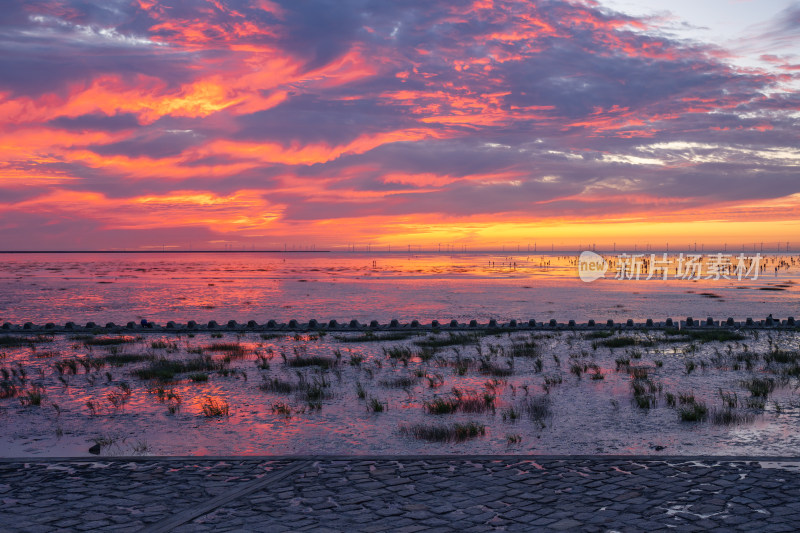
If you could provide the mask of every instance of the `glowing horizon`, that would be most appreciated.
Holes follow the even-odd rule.
[[[482,0],[441,3],[288,2],[275,0],[183,2],[127,1],[96,3],[45,0],[11,3],[0,25],[0,223],[4,250],[159,249],[347,249],[357,247],[490,250],[533,244],[558,249],[598,246],[673,248],[699,243],[736,250],[766,243],[791,246],[800,229],[800,153],[798,138],[800,57],[797,48],[800,6],[794,2],[740,3],[739,21],[752,9],[753,24],[735,50],[677,34],[669,17],[630,15],[617,10],[619,2]]]

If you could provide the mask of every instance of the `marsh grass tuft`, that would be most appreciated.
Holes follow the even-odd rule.
[[[148,380],[171,381],[177,374],[189,372],[210,371],[219,371],[224,367],[223,363],[214,361],[209,355],[192,359],[186,361],[170,360],[163,358],[151,361],[149,365],[143,368],[135,370],[131,373],[140,379]]]
[[[300,386],[294,383],[280,379],[281,378],[275,377],[269,380],[265,377],[259,387],[263,392],[272,392],[280,394],[290,394],[300,389]]]
[[[474,333],[458,333],[458,334],[450,332],[447,337],[443,337],[431,336],[422,340],[415,341],[415,345],[425,348],[430,348],[435,349],[452,346],[478,344],[480,343],[481,336]]]
[[[163,340],[151,341],[151,348],[154,350],[166,350],[171,353],[177,351],[178,347],[176,343],[168,342]]]
[[[483,394],[471,393],[465,393],[455,387],[452,392],[452,396],[445,397],[441,396],[435,398],[431,401],[422,403],[424,408],[429,414],[441,415],[446,414],[452,414],[457,412],[476,413],[494,412],[496,396],[487,392]]]
[[[669,392],[665,393],[665,398],[667,405],[671,407],[675,407],[676,405],[676,398],[674,394]]]
[[[407,389],[412,387],[418,384],[420,379],[417,375],[409,375],[407,376],[400,376],[389,379],[381,380],[380,383],[382,386],[390,388],[400,388]]]
[[[388,409],[388,405],[376,398],[370,398],[367,403],[367,411],[378,413],[383,412]]]
[[[630,366],[631,363],[630,358],[626,357],[624,358],[616,358],[615,361],[616,367],[616,371],[620,371],[624,369],[627,370]]]
[[[630,346],[653,346],[653,341],[645,339],[640,339],[636,337],[624,336],[619,336],[617,337],[613,337],[600,341],[600,344],[609,348],[618,348]]]
[[[679,408],[678,414],[681,421],[690,422],[699,422],[706,419],[708,414],[708,409],[704,403],[693,402]]]
[[[728,407],[721,410],[715,409],[711,411],[710,416],[711,422],[716,425],[737,425],[752,422],[755,418],[754,414],[734,410],[733,408]]]
[[[505,422],[507,421],[513,423],[517,421],[517,420],[521,418],[521,413],[518,408],[512,406],[508,408],[501,411],[501,416],[503,421]]]
[[[551,408],[551,400],[549,396],[545,395],[538,395],[528,397],[519,402],[518,407],[520,411],[525,413],[532,420],[537,422],[544,428],[544,421],[551,417],[552,413]]]
[[[508,354],[512,357],[540,357],[541,353],[540,347],[534,341],[525,341],[521,343],[512,343],[508,350]]]
[[[596,331],[584,334],[583,337],[588,340],[606,339],[612,337],[615,331],[609,330],[607,331]]]
[[[272,405],[271,408],[272,413],[275,414],[281,415],[287,418],[291,418],[292,414],[292,409],[288,404],[281,402],[277,402]]]
[[[442,424],[416,424],[408,426],[402,426],[400,429],[401,434],[408,435],[420,440],[424,440],[436,442],[462,442],[469,439],[485,435],[486,432],[485,425],[474,422],[468,422],[466,423]]]
[[[770,363],[774,362],[781,364],[796,364],[800,363],[800,351],[790,351],[773,348],[771,351],[764,355],[765,362]]]
[[[202,414],[206,417],[210,418],[215,417],[228,417],[230,412],[229,405],[227,401],[220,399],[210,397],[206,397],[201,404]]]
[[[495,364],[487,358],[480,358],[479,370],[481,373],[499,377],[506,377],[512,375],[514,372],[514,368],[513,359],[507,360],[505,366]]]
[[[575,375],[579,379],[581,379],[582,375],[589,368],[585,365],[580,363],[572,363],[570,367],[570,372]]]
[[[94,337],[82,339],[85,346],[109,346],[125,344],[136,342],[136,337],[124,336],[122,337]]]
[[[27,391],[19,398],[22,405],[27,406],[41,406],[41,403],[44,397],[44,393],[42,389],[38,387],[34,387]]]
[[[336,367],[338,364],[338,360],[334,358],[319,356],[294,356],[296,357],[286,359],[287,366],[294,368],[300,368],[312,366],[317,366],[324,369],[330,369]]]
[[[741,381],[741,386],[750,391],[752,397],[759,398],[766,398],[776,389],[777,384],[774,378],[757,378],[755,377],[750,379]]]
[[[459,400],[458,398],[450,398],[438,397],[430,401],[423,404],[425,410],[430,414],[442,415],[443,414],[451,414],[456,412],[458,408]]]
[[[97,359],[112,366],[119,367],[129,364],[137,363],[147,361],[151,361],[155,359],[155,356],[148,354],[133,354],[118,353],[114,354],[109,354]]]
[[[727,342],[744,340],[746,337],[740,333],[733,331],[721,329],[715,329],[711,330],[688,330],[683,333],[692,339],[701,343],[716,342]]]
[[[122,409],[132,394],[132,389],[126,382],[118,383],[117,389],[112,391],[107,394],[107,398],[111,404],[115,409]]]
[[[180,409],[182,404],[182,397],[172,389],[168,389],[170,390],[165,391],[159,402],[166,404],[169,414],[173,415],[177,413]]]
[[[720,388],[718,392],[723,404],[726,408],[731,409],[738,407],[739,403],[737,394],[733,392],[725,392]]]
[[[249,353],[248,349],[244,346],[237,342],[215,342],[202,348],[205,349],[203,350],[212,352],[223,353],[231,357],[244,357]]]
[[[419,334],[415,332],[398,332],[376,333],[371,331],[367,331],[362,334],[354,336],[335,336],[336,340],[345,343],[385,342],[390,341],[401,341],[417,335]]]

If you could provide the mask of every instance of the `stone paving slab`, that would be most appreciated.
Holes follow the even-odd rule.
[[[575,531],[695,531],[715,529],[731,531],[793,531],[800,522],[800,461],[796,458],[713,458],[574,456],[369,457],[219,458],[153,458],[0,460],[0,528],[4,531],[348,531]]]

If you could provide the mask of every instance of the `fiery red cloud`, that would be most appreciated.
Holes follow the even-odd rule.
[[[654,220],[681,225],[694,221],[720,239],[750,219],[782,222],[782,241],[797,231],[800,153],[796,123],[800,100],[795,89],[800,72],[790,59],[764,53],[763,70],[735,68],[725,50],[672,38],[655,24],[605,9],[597,2],[504,0],[386,2],[247,0],[91,2],[10,1],[0,25],[0,224],[7,248],[135,247],[229,242],[267,247],[290,242],[335,246],[355,242],[433,242],[447,236],[474,247],[529,236],[603,240],[612,229],[638,238]],[[785,20],[774,31],[797,32]]]

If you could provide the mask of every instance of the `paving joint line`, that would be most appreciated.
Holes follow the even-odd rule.
[[[294,464],[270,473],[259,479],[250,482],[219,496],[213,498],[201,504],[174,514],[154,525],[147,526],[140,531],[144,533],[163,533],[171,531],[180,526],[186,524],[199,517],[209,513],[234,500],[247,495],[267,485],[281,480],[312,464],[312,461],[299,461]]]

